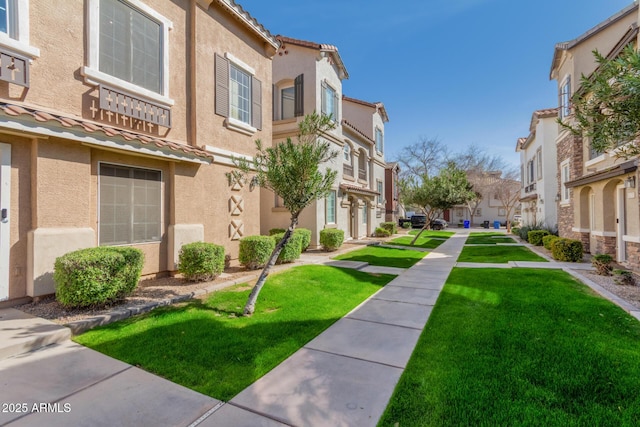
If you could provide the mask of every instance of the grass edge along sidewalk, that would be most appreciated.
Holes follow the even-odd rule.
[[[420,426],[473,425],[635,425],[640,415],[640,383],[636,380],[640,374],[640,322],[563,271],[526,269],[476,269],[454,268],[447,282],[380,422],[380,426],[405,425]]]
[[[276,366],[394,278],[392,275],[374,274],[325,266],[310,265],[296,267],[270,276],[254,315],[250,318],[241,317],[242,308],[250,289],[248,285],[238,285],[212,294],[205,300],[192,300],[177,306],[159,308],[149,313],[97,328],[75,337],[74,341],[110,356],[141,368],[199,392],[226,401]]]

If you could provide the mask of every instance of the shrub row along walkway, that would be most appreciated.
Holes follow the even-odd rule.
[[[383,412],[443,286],[468,235],[461,232],[448,240],[408,270],[393,269],[399,276],[373,296],[266,375],[226,404],[69,341],[47,347],[37,351],[2,359],[0,354],[0,369],[3,373],[0,401],[26,404],[11,412],[0,413],[0,424],[21,425],[137,425],[141,426],[174,425],[193,426],[232,425],[375,425]],[[40,319],[36,321],[16,310],[0,310],[0,338],[5,334],[22,337],[32,336],[42,330],[54,328],[68,329]],[[390,272],[389,267],[346,264],[342,266],[380,273]],[[346,262],[323,259],[326,263],[337,266]]]

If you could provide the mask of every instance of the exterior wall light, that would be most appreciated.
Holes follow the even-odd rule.
[[[624,182],[624,187],[627,188],[635,188],[636,184],[636,180],[635,176],[629,176]]]

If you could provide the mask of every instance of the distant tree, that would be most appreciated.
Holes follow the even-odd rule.
[[[413,239],[411,245],[415,243],[424,230],[429,229],[431,223],[441,212],[454,206],[466,203],[468,199],[475,196],[471,185],[468,180],[465,172],[455,167],[454,163],[450,162],[445,168],[441,169],[438,175],[431,177],[424,175],[420,179],[412,178],[404,182],[402,195],[406,204],[418,207],[426,217],[426,223]]]
[[[596,50],[593,53],[599,68],[589,76],[582,76],[580,90],[576,91],[572,98],[574,121],[559,121],[563,126],[571,130],[574,134],[589,138],[593,150],[602,153],[617,148],[616,153],[619,157],[629,158],[640,154],[639,138],[640,134],[640,53],[630,44],[615,59],[607,59]]]
[[[323,174],[319,168],[334,159],[340,154],[331,148],[329,143],[321,141],[319,137],[336,126],[330,116],[319,115],[315,112],[304,117],[299,124],[298,140],[295,144],[290,138],[272,147],[263,147],[260,141],[256,141],[257,151],[252,162],[242,159],[233,159],[239,170],[235,172],[241,180],[252,174],[251,184],[271,190],[282,199],[284,207],[290,212],[290,224],[283,237],[276,246],[251,292],[243,311],[244,316],[251,316],[255,310],[256,301],[270,271],[283,248],[289,240],[298,222],[301,212],[314,201],[325,197],[329,194],[338,172],[329,168]]]
[[[405,179],[411,177],[414,179],[436,175],[441,168],[446,165],[446,159],[448,155],[447,147],[442,144],[439,140],[421,137],[419,141],[403,148],[396,160],[400,164],[401,177]]]
[[[499,201],[505,210],[507,231],[511,231],[511,217],[514,212],[516,207],[519,204],[521,185],[519,180],[515,179],[516,173],[515,171],[509,171],[500,177],[495,179],[494,183],[491,186],[491,190]]]

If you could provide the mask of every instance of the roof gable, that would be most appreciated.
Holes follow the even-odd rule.
[[[336,66],[338,70],[340,79],[348,79],[349,75],[336,46],[328,44],[321,44],[313,42],[296,39],[280,35],[276,35],[276,39],[280,42],[280,50],[284,50],[286,53],[286,48],[287,44],[293,45],[315,50],[324,56],[329,57]]]

